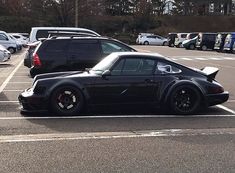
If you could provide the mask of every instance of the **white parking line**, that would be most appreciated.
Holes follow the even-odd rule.
[[[217,129],[174,129],[152,130],[140,131],[108,132],[104,132],[76,133],[63,133],[55,134],[57,133],[51,134],[34,134],[20,135],[16,135],[0,136],[0,143],[9,143],[28,142],[32,142],[53,141],[78,140],[99,139],[111,139],[126,138],[157,137],[167,137],[188,136],[199,136],[220,135],[234,135],[235,133],[235,129],[233,128],[219,128]]]
[[[179,115],[111,115],[113,116],[108,115],[104,115],[84,116],[86,115],[78,116],[57,116],[43,117],[45,116],[33,117],[0,117],[0,120],[39,120],[56,119],[60,120],[65,119],[103,119],[108,118],[113,119],[118,118],[116,119],[123,118],[206,118],[223,117],[235,117],[235,115],[231,115],[232,114],[228,115],[191,115],[187,116]]]
[[[0,93],[1,93],[9,82],[16,72],[20,67],[23,63],[24,61],[23,59],[12,72],[3,83],[0,87]]]
[[[235,114],[235,110],[234,112],[233,110],[226,107],[222,105],[216,105],[217,107],[224,110],[233,114]]]

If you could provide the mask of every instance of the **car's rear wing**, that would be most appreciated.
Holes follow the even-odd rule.
[[[201,68],[201,72],[206,75],[209,80],[211,80],[215,79],[216,76],[219,70],[218,68],[214,67],[206,67],[202,69]]]

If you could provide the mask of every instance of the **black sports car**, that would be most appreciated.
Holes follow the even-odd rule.
[[[117,105],[126,104],[146,104],[161,107],[165,107],[177,114],[191,114],[196,112],[202,106],[210,106],[222,103],[228,100],[229,93],[225,92],[223,88],[215,79],[218,69],[213,67],[207,67],[201,70],[192,69],[176,63],[158,54],[152,54],[132,52],[124,52],[122,53],[114,53],[108,56],[91,69],[84,71],[51,73],[38,75],[34,78],[33,86],[19,95],[19,100],[23,107],[23,110],[33,111],[38,110],[51,110],[57,114],[66,115],[70,115],[79,114],[84,107],[88,105],[108,105],[113,104]]]

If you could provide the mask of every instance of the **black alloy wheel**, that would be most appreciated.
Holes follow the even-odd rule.
[[[201,104],[201,97],[199,92],[195,87],[189,86],[182,86],[175,88],[170,97],[170,106],[173,112],[177,114],[188,115],[186,114],[191,114],[195,113],[198,109],[200,104]]]
[[[84,99],[82,94],[79,89],[76,88],[72,86],[64,86],[57,88],[53,93],[50,100],[51,105],[54,112],[60,115],[68,115],[66,116],[72,115],[79,114],[81,111],[83,107],[84,103]]]

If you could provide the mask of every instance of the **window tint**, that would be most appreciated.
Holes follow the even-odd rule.
[[[37,41],[39,38],[48,38],[49,34],[49,32],[54,32],[58,31],[63,32],[80,32],[84,33],[93,34],[92,32],[87,31],[73,30],[38,30],[36,36]]]
[[[71,42],[69,48],[69,52],[77,55],[84,56],[84,55],[88,57],[87,58],[91,57],[92,58],[91,56],[94,56],[94,58],[100,55],[100,48],[97,40],[74,40],[72,41]]]
[[[150,38],[155,39],[157,37],[155,36],[147,36],[147,38]]]
[[[45,51],[48,52],[58,52],[63,51],[67,48],[68,42],[68,40],[51,40],[49,41],[48,42],[46,48],[45,46]]]
[[[12,37],[16,37],[14,38],[18,39],[20,38],[20,36],[15,35]]]
[[[187,34],[183,34],[182,33],[181,38],[186,38],[187,36]]]
[[[103,40],[101,41],[101,45],[103,53],[104,54],[109,54],[115,52],[131,51],[132,51],[131,49],[126,46],[121,44],[117,42],[105,40]]]
[[[162,62],[158,62],[157,65],[156,72],[154,73],[159,74],[171,74],[180,73],[181,71],[180,69],[169,64]]]
[[[0,34],[0,40],[7,40],[7,38],[4,34]]]
[[[123,59],[120,61],[119,62],[112,71],[112,74],[115,75],[151,75],[153,71],[155,65],[155,61],[150,59],[131,58],[130,58],[126,59]]]

